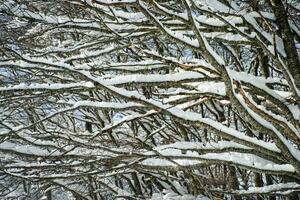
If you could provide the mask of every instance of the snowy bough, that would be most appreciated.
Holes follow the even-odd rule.
[[[0,0],[0,73],[0,198],[23,199],[146,199],[158,200],[167,199],[298,199],[300,190],[300,8],[298,1],[268,0],[252,1],[230,0],[176,0],[172,1],[156,0],[22,0]]]

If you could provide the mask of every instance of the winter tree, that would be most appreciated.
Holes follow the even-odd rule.
[[[300,6],[297,0],[145,0],[0,0],[0,111],[0,199],[82,199],[101,200],[108,199],[194,200],[217,199],[286,199],[299,200],[300,185]]]

